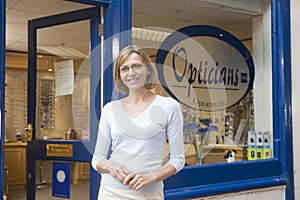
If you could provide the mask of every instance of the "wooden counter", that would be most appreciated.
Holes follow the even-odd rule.
[[[26,147],[27,146],[27,142],[23,142],[21,143],[14,141],[10,142],[5,142],[4,145],[6,147]]]
[[[7,166],[8,172],[8,188],[11,189],[15,189],[24,188],[26,183],[26,149],[27,143],[23,142],[22,143],[12,142],[7,142],[9,143],[4,143],[4,165]]]

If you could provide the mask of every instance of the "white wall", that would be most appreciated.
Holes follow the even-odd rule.
[[[294,172],[295,194],[295,199],[300,199],[300,152],[300,132],[299,134],[300,126],[300,77],[299,79],[300,71],[300,37],[299,39],[300,33],[300,0],[290,0],[291,7],[291,34],[292,68],[292,98],[293,106],[292,104],[293,120],[293,136],[294,158]]]
[[[252,20],[252,24],[253,58],[255,69],[255,76],[253,88],[254,88],[254,105],[255,127],[255,131],[269,131],[272,135],[273,129],[272,100],[272,71],[271,32],[271,4],[267,1],[263,1],[264,3],[262,16],[254,17]],[[273,140],[269,142],[273,145]]]

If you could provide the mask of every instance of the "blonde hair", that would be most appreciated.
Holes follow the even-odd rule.
[[[123,94],[127,94],[128,93],[128,89],[121,79],[120,72],[119,68],[127,59],[132,53],[137,53],[145,64],[145,65],[150,73],[147,78],[146,83],[144,87],[149,90],[154,88],[157,82],[157,74],[156,69],[152,62],[150,57],[149,56],[144,50],[139,47],[135,45],[130,45],[121,50],[114,64],[114,83],[117,90]]]

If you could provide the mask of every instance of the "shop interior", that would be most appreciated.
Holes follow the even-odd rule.
[[[146,49],[155,63],[157,50],[164,39],[173,32],[181,28],[192,25],[208,25],[217,27],[228,31],[240,40],[252,54],[255,65],[255,80],[260,80],[259,84],[255,83],[252,90],[236,105],[225,110],[210,112],[192,109],[182,105],[182,111],[184,119],[184,127],[190,123],[197,124],[197,129],[184,129],[184,138],[186,157],[186,166],[224,163],[229,162],[226,156],[231,151],[235,152],[234,162],[245,161],[249,160],[247,152],[248,130],[258,130],[267,133],[271,144],[272,140],[272,125],[270,121],[260,119],[262,113],[268,112],[271,120],[271,104],[267,106],[258,96],[263,95],[266,102],[271,98],[271,93],[261,94],[271,88],[271,75],[264,77],[268,80],[261,81],[263,75],[256,74],[260,72],[267,73],[271,68],[268,58],[264,50],[270,48],[269,38],[265,38],[269,32],[268,25],[261,25],[262,31],[255,26],[268,19],[270,4],[268,0],[237,1],[195,0],[174,0],[162,1],[132,0],[132,43],[140,46]],[[89,140],[91,134],[89,130],[90,116],[89,53],[89,23],[84,21],[41,30],[38,33],[37,81],[36,130],[36,138],[43,140]],[[24,199],[26,183],[26,155],[27,137],[25,129],[27,125],[27,26],[28,20],[91,7],[90,5],[85,5],[68,1],[54,0],[6,0],[7,11],[6,18],[6,75],[5,108],[5,164],[8,168],[7,185],[9,199]],[[58,94],[56,88],[55,65],[66,61],[73,61],[74,89],[71,94],[63,95]],[[47,198],[51,195],[51,161],[36,160],[36,166],[37,176],[36,181],[38,199]],[[73,162],[71,166],[71,173],[72,193],[76,192],[79,186],[85,190],[82,195],[88,198],[89,176],[89,163],[83,163]],[[162,95],[169,95],[162,87],[156,87],[157,92]],[[235,135],[240,131],[239,142],[235,141]],[[263,50],[259,50],[262,44],[258,41],[264,41]],[[41,192],[46,192],[46,196],[42,197]]]

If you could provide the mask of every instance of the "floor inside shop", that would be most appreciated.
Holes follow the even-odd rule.
[[[89,193],[90,187],[89,189],[89,184],[71,184],[70,195],[70,199],[73,200],[82,200],[89,199]],[[50,186],[39,188],[36,189],[36,200],[49,200],[51,199],[56,200],[61,199],[66,199],[64,198],[53,197],[52,194],[52,187],[50,184]],[[17,190],[9,190],[8,195],[8,200],[26,200],[26,189],[21,189]]]

